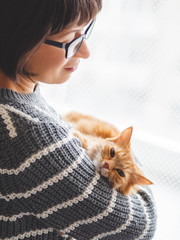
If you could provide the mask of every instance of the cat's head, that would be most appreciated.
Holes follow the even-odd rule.
[[[125,196],[134,192],[138,189],[138,185],[149,185],[153,183],[145,177],[142,173],[134,159],[131,151],[130,144],[133,128],[129,127],[119,134],[117,137],[105,139],[105,143],[101,151],[101,171],[106,174],[105,168],[108,174],[109,180],[113,184],[115,188],[120,190]]]

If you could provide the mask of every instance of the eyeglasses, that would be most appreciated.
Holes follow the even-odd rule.
[[[95,24],[95,18],[89,25],[83,34],[77,38],[68,43],[63,43],[51,40],[46,40],[44,43],[49,45],[64,49],[65,49],[65,57],[68,59],[72,58],[78,51],[80,48],[82,44],[84,39],[86,39],[87,40],[91,34],[92,31]]]

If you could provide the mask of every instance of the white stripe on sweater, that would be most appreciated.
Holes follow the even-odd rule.
[[[150,225],[151,219],[150,221],[149,216],[145,205],[145,201],[143,201],[141,196],[138,194],[137,194],[139,201],[140,199],[141,205],[143,208],[144,213],[146,218],[146,225],[141,235],[134,240],[139,240],[144,238],[144,236],[146,236],[148,232],[149,227],[150,229]],[[145,192],[147,193],[146,189]]]
[[[100,178],[100,175],[97,171],[95,176],[90,183],[83,193],[77,197],[76,197],[72,199],[52,207],[53,208],[50,208],[42,213],[36,215],[37,218],[47,218],[47,217],[55,212],[56,212],[60,209],[70,207],[74,204],[78,204],[79,202],[84,200],[85,199],[89,197],[87,196],[91,194],[93,189],[97,183],[97,182]],[[63,229],[62,231],[64,231]]]
[[[148,190],[142,186],[139,186],[139,191],[146,193],[151,200],[154,206],[155,206],[155,203],[153,198]]]
[[[129,207],[130,212],[129,213],[128,217],[126,221],[121,227],[109,232],[99,234],[91,239],[92,240],[96,240],[101,239],[110,235],[114,235],[119,233],[125,230],[130,224],[133,219],[133,206],[132,201],[130,197],[128,197]]]
[[[87,196],[91,194],[93,189],[97,183],[97,182],[100,178],[100,175],[97,171],[96,174],[83,193],[77,197],[76,197],[72,199],[52,207],[47,210],[43,212],[38,214],[24,213],[20,213],[20,214],[9,217],[1,215],[0,216],[0,220],[7,221],[15,221],[19,218],[21,218],[24,216],[28,216],[32,215],[38,218],[47,218],[47,217],[55,212],[56,212],[60,209],[61,209],[65,208],[70,207],[74,204],[76,204],[81,201],[89,197]],[[112,200],[115,201],[114,196],[113,196]],[[113,207],[113,202],[112,205]],[[111,211],[110,209],[109,211]]]
[[[17,135],[17,133],[15,127],[13,126],[13,122],[11,121],[11,117],[9,115],[7,110],[1,107],[0,108],[0,114],[3,120],[4,120],[4,124],[5,124],[8,131],[9,131],[9,135],[11,138],[15,138]]]
[[[7,129],[8,129],[9,133],[9,136],[12,138],[18,137],[17,136],[16,128],[13,126],[13,122],[12,119],[8,113],[8,111],[11,112],[15,113],[24,118],[25,118],[30,121],[37,123],[39,122],[39,119],[38,118],[34,118],[27,114],[7,104],[3,105],[5,104],[0,104],[0,114],[2,118],[3,119]]]
[[[35,214],[27,213],[19,213],[21,214],[10,216],[12,217],[8,216],[0,215],[0,220],[7,222],[8,221],[12,221],[10,222],[16,221],[16,220],[21,218],[25,216],[30,216]]]
[[[42,230],[36,229],[38,230],[22,233],[24,234],[19,234],[18,236],[14,236],[9,238],[2,239],[5,240],[17,240],[31,237],[40,236],[44,234],[49,234],[47,233],[55,231],[51,228],[46,228],[48,229],[40,229]],[[1,238],[0,240],[2,240]]]
[[[73,171],[81,162],[84,156],[84,151],[86,150],[82,150],[81,154],[78,157],[74,162],[61,172],[56,175],[55,176],[51,178],[34,188],[26,192],[22,193],[14,193],[10,194],[3,196],[5,195],[0,194],[0,199],[5,199],[7,201],[14,200],[12,199],[19,198],[27,198],[31,196],[31,195],[35,195],[37,192],[41,192],[43,189],[47,189],[50,185],[51,186],[61,180],[65,177],[67,177],[69,173],[73,172]]]
[[[35,105],[33,107],[40,112],[51,118],[53,118],[53,120],[58,121],[56,122],[60,123],[60,120],[56,114],[56,116],[52,114],[46,105],[45,106],[47,110],[47,111],[44,110]]]
[[[2,108],[3,110],[3,108],[11,112],[13,112],[19,115],[20,116],[25,118],[33,122],[37,122],[35,123],[39,122],[39,119],[37,118],[33,118],[29,115],[11,106],[10,106],[7,104],[3,105],[5,104],[0,104],[0,108]]]
[[[71,133],[68,137],[61,140],[56,143],[54,143],[49,146],[48,146],[34,154],[29,158],[26,159],[18,168],[14,169],[15,168],[9,169],[1,169],[0,167],[0,174],[17,175],[21,172],[23,172],[26,168],[30,167],[31,164],[37,162],[35,161],[39,159],[44,156],[45,156],[59,148],[63,145],[72,140],[73,136]]]
[[[46,105],[46,108],[48,112],[45,111],[36,106],[34,106],[35,109],[41,112],[47,116],[51,118],[57,122],[58,124],[67,129],[68,127],[69,131],[71,131],[73,134],[74,130],[75,129],[73,129],[71,124],[70,123],[60,119],[60,115],[59,117],[58,114],[55,116],[54,117],[53,112],[52,114]]]
[[[62,230],[63,232],[68,233],[72,231],[76,228],[80,226],[81,225],[88,224],[93,222],[97,222],[99,220],[103,219],[103,218],[108,216],[110,212],[111,213],[112,212],[114,207],[115,207],[115,203],[117,195],[117,191],[114,189],[113,188],[112,196],[109,204],[105,210],[101,213],[95,216],[84,220],[80,220],[74,223]]]

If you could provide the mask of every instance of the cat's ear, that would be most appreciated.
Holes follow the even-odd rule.
[[[122,131],[117,137],[107,139],[110,141],[114,141],[112,142],[118,143],[122,145],[126,145],[130,143],[131,138],[133,129],[132,125],[131,127],[128,128]]]
[[[149,185],[153,184],[151,181],[144,176],[140,174],[136,174],[136,175],[133,182],[136,184],[141,185]]]
[[[132,126],[128,128],[121,132],[120,138],[120,142],[123,144],[125,144],[125,145],[130,143],[131,138],[133,130],[133,127]]]

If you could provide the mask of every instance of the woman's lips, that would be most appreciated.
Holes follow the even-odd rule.
[[[70,72],[72,72],[76,71],[76,70],[78,67],[78,65],[74,65],[76,66],[69,67],[64,69]]]

